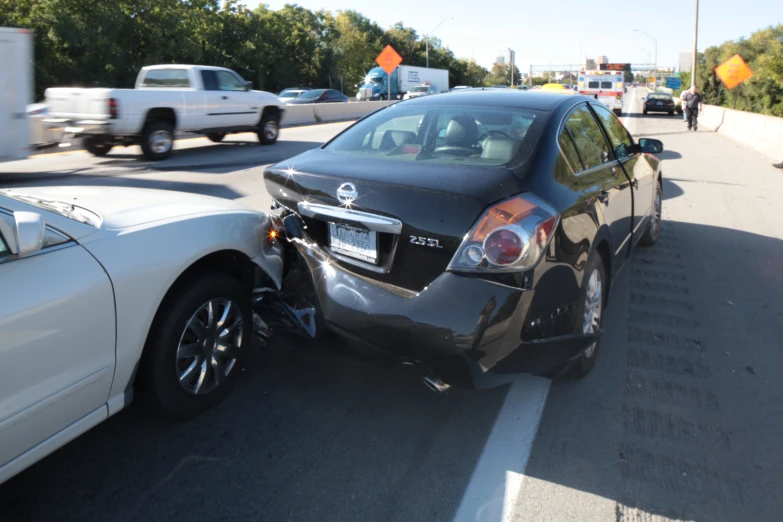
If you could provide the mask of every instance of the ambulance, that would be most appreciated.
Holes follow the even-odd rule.
[[[578,85],[578,93],[585,95],[592,96],[603,103],[619,116],[622,112],[623,106],[623,97],[625,89],[623,81],[624,77],[622,71],[583,70],[579,72]]]

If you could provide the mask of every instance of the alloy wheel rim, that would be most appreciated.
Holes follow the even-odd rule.
[[[172,138],[169,132],[162,130],[152,132],[150,139],[150,146],[153,151],[158,154],[167,152],[171,149],[173,142]]]
[[[200,306],[187,322],[180,339],[176,353],[176,375],[179,383],[183,390],[192,395],[203,395],[209,393],[223,383],[233,369],[240,353],[243,334],[243,323],[241,311],[238,305],[229,299],[223,298],[216,298],[208,301]]]
[[[598,270],[594,269],[589,276],[585,301],[583,323],[583,333],[594,333],[599,329],[600,325],[602,310],[602,282]],[[597,346],[597,342],[593,342],[585,351],[585,356],[588,358],[592,356]]]
[[[276,138],[278,133],[278,124],[274,121],[268,121],[264,126],[264,133],[266,138],[271,140]]]

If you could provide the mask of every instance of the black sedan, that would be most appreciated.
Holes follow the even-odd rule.
[[[612,284],[636,244],[652,245],[659,236],[661,217],[661,167],[655,155],[664,148],[659,140],[634,139],[608,108],[591,97],[497,90],[426,97],[391,105],[357,122],[325,145],[264,170],[265,186],[276,202],[290,249],[282,298],[288,324],[309,335],[339,336],[339,346],[356,348],[420,368],[429,387],[442,391],[450,385],[485,387],[502,384],[519,372],[547,376],[582,376],[591,369],[597,357],[604,307]]]
[[[674,100],[670,94],[661,92],[652,92],[643,101],[643,113],[648,115],[648,112],[665,112],[670,115],[674,115],[675,105]]]
[[[308,104],[323,103],[348,102],[348,97],[337,90],[333,89],[315,89],[304,92],[296,98],[285,103],[288,104]]]

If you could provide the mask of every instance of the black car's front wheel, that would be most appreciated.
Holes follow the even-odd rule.
[[[644,235],[640,238],[639,243],[642,246],[651,246],[655,244],[660,235],[661,227],[662,205],[662,188],[661,183],[659,180],[655,185],[655,191],[653,209],[646,229]]]
[[[605,304],[606,286],[606,276],[603,261],[599,253],[594,251],[586,266],[582,286],[580,303],[578,309],[577,322],[575,330],[582,333],[594,333],[601,328]],[[580,378],[586,375],[593,367],[597,358],[600,340],[596,341],[588,346],[569,371],[568,376],[572,378]]]

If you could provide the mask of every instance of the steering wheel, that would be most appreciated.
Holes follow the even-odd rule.
[[[442,146],[433,150],[433,153],[440,154],[455,156],[462,156],[466,157],[480,152],[480,149],[466,147],[454,146]]]
[[[491,136],[501,137],[504,138],[513,139],[509,134],[504,131],[494,129],[496,130],[490,130],[482,134],[478,139],[479,142],[483,142],[486,139]]]

